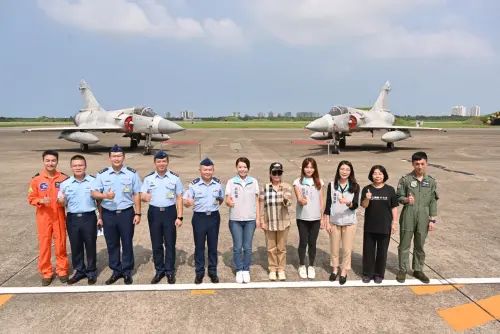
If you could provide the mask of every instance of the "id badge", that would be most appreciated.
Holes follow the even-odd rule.
[[[166,198],[169,199],[173,199],[175,197],[173,193],[172,192],[168,192],[166,195]]]
[[[123,190],[124,193],[130,193],[131,190],[129,189],[131,188],[125,187]]]

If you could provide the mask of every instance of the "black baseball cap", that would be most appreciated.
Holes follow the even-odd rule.
[[[271,164],[269,170],[270,172],[275,171],[283,171],[283,165],[280,163],[278,162],[276,162]]]

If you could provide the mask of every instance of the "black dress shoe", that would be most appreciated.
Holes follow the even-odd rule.
[[[213,284],[219,283],[219,279],[217,275],[211,275],[209,276],[212,283],[215,283]]]
[[[368,276],[364,276],[362,279],[362,282],[365,283],[369,283],[371,280]]]
[[[67,282],[68,285],[71,285],[76,283],[83,279],[86,276],[78,276],[76,273],[74,276],[70,278]]]
[[[88,285],[93,285],[95,284],[97,280],[96,277],[89,277],[88,280]]]
[[[176,280],[175,274],[168,274],[170,275],[166,275],[167,279],[169,284],[175,284]]]
[[[375,275],[374,282],[377,284],[381,284],[383,280],[383,278],[376,276]]]
[[[160,274],[156,274],[151,281],[151,284],[156,284],[160,282],[163,277],[164,279],[165,275],[166,274],[162,273]]]
[[[203,281],[203,276],[196,276],[195,279],[194,283],[197,284],[201,284]]]
[[[121,278],[124,276],[120,275],[116,276],[112,275],[105,283],[107,285],[113,284]]]
[[[347,275],[345,276],[340,275],[339,282],[340,285],[344,285],[346,283],[347,279]]]
[[[330,275],[329,280],[333,282],[334,281],[335,281],[338,275],[338,273],[336,273],[332,272]]]
[[[128,275],[127,275],[125,276],[124,277],[124,283],[127,285],[129,285],[133,283],[133,281],[132,276]]]

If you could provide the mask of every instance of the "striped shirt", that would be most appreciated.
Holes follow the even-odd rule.
[[[261,210],[263,217],[263,222],[268,223],[268,231],[281,231],[286,229],[291,223],[288,208],[292,204],[291,200],[292,194],[290,185],[286,183],[281,183],[278,187],[278,191],[274,190],[272,183],[268,183],[261,189],[260,196],[260,202],[263,203],[263,210]]]

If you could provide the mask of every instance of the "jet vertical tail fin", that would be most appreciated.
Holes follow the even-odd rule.
[[[92,92],[89,85],[83,80],[80,81],[79,90],[81,91],[81,95],[83,100],[83,107],[82,109],[86,111],[97,110],[103,110],[100,105],[97,101]]]
[[[382,88],[381,92],[373,106],[370,111],[383,111],[390,112],[390,109],[388,108],[388,104],[387,100],[388,94],[391,89],[389,80],[387,81]]]

